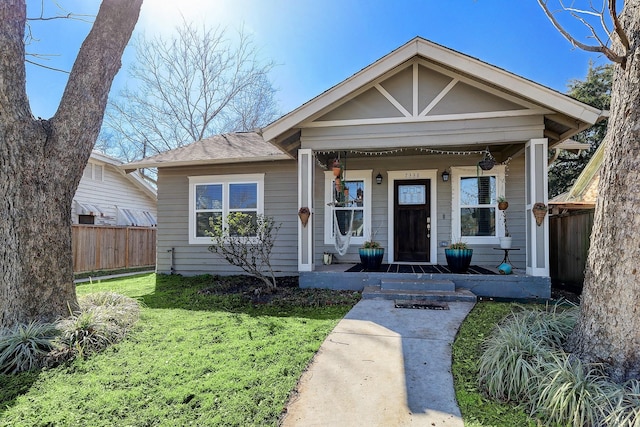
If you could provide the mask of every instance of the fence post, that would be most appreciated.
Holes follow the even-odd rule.
[[[129,268],[129,250],[130,240],[129,242],[130,236],[129,231],[129,227],[127,227],[125,237],[126,237],[125,244],[125,268]]]

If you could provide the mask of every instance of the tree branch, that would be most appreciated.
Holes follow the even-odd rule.
[[[614,29],[619,38],[621,43],[625,49],[625,53],[629,50],[630,46],[629,40],[620,23],[616,11],[616,0],[609,0],[609,12],[614,25]]]
[[[548,8],[545,0],[538,0],[539,4],[553,25],[573,46],[589,52],[597,52],[602,53],[611,61],[621,64],[623,68],[625,68],[626,62],[626,57],[617,54],[608,47],[600,42],[600,44],[596,46],[588,45],[581,42],[576,39],[563,28],[555,18],[552,12]]]

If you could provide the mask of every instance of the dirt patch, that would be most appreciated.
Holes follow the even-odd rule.
[[[217,276],[211,286],[197,292],[202,295],[240,295],[245,299],[256,305],[290,305],[315,307],[329,305],[354,305],[360,298],[362,293],[354,291],[341,291],[322,289],[299,289],[299,281],[297,276],[277,277],[275,288],[269,288],[262,280],[248,276]]]

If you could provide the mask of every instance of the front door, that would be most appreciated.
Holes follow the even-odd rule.
[[[429,202],[430,198],[430,179],[420,180],[394,180],[394,247],[395,261],[404,262],[430,262],[431,223]]]

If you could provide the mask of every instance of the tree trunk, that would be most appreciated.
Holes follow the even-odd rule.
[[[51,321],[69,314],[77,305],[73,274],[71,236],[71,203],[100,128],[111,83],[120,66],[120,58],[136,24],[142,0],[104,0],[91,30],[79,51],[57,112],[51,120],[37,120],[32,117],[26,93],[24,33],[26,20],[26,5],[24,0],[0,1],[0,45],[4,46],[0,60],[0,201],[0,323],[0,328],[35,320]]]
[[[617,381],[640,377],[640,215],[637,211],[640,207],[640,142],[640,0],[626,1],[621,17],[623,26],[631,44],[625,67],[617,66],[614,77],[611,104],[611,114],[606,140],[607,145],[599,185],[599,192],[586,271],[581,308],[581,316],[569,340],[568,348],[585,361],[604,363],[611,377]]]

